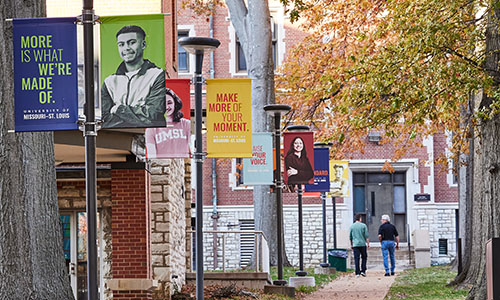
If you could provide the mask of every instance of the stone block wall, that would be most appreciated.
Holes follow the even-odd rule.
[[[424,229],[429,231],[432,264],[438,264],[449,263],[455,256],[456,251],[454,206],[427,206],[417,209],[419,229]],[[303,220],[304,262],[306,267],[319,265],[323,260],[322,213],[321,205],[303,205]],[[284,206],[284,222],[285,246],[287,257],[291,264],[295,266],[299,266],[298,229],[298,213],[297,206],[288,205]],[[253,219],[253,206],[228,207],[220,206],[218,210],[219,217],[217,226],[218,230],[239,230],[239,219]],[[204,233],[204,244],[205,270],[222,270],[222,239],[220,233],[217,239],[217,263],[214,269],[213,238],[212,234]],[[226,234],[225,251],[226,269],[240,269],[240,243],[238,235]],[[342,218],[347,207],[338,205],[337,210],[337,247],[345,247],[349,242],[342,240],[342,236],[339,232],[346,220]],[[333,230],[332,205],[327,205],[327,248],[333,248]],[[213,230],[212,208],[207,206],[204,211],[204,230]],[[448,245],[448,255],[439,255],[439,239],[447,239]]]
[[[322,262],[323,254],[322,249],[323,245],[322,228],[322,210],[321,205],[308,205],[303,207],[303,220],[304,262],[306,267],[315,266]],[[285,248],[288,260],[295,266],[299,266],[298,227],[297,217],[298,215],[297,206],[289,205],[284,207],[284,220]],[[240,230],[239,225],[239,220],[246,219],[253,219],[253,206],[226,207],[222,206],[218,210],[219,217],[217,227],[218,230],[232,230],[236,231]],[[216,268],[214,268],[214,253],[213,246],[214,240],[212,234],[204,233],[204,262],[205,270],[222,270],[222,238],[220,233],[217,238],[217,261]],[[226,234],[225,247],[225,251],[226,269],[239,269],[243,267],[240,264],[240,240],[238,234]],[[327,207],[327,248],[333,248],[333,227],[332,208],[331,205]],[[204,214],[204,230],[213,230],[213,225],[212,212],[211,207],[205,207]],[[342,209],[337,209],[337,230],[340,230]]]
[[[215,235],[211,233],[204,233],[204,241],[203,245],[205,270],[223,270],[223,257],[224,255],[226,269],[239,269],[243,266],[240,265],[240,235],[235,233],[233,234],[229,233],[223,234],[220,233]],[[253,219],[253,208],[245,206],[240,208],[237,210],[228,210],[224,208],[218,211],[218,220],[212,218],[213,211],[204,210],[203,226],[205,231],[210,230],[214,230],[214,222],[217,222],[216,230],[227,231],[240,231],[239,221],[244,219],[246,220]],[[216,255],[214,255],[214,242],[215,240],[217,250]],[[224,253],[222,252],[223,247],[223,235],[224,237]],[[214,259],[217,262],[214,264]]]
[[[192,198],[191,169],[191,159],[184,159],[185,169],[185,175],[184,179],[185,189],[185,201],[184,199],[185,207],[184,209],[185,213],[185,229],[190,231],[191,227],[191,205],[193,201]],[[188,271],[192,269],[192,244],[193,242],[192,235],[186,232],[185,237],[185,260],[186,270]]]
[[[308,205],[303,207],[303,237],[304,267],[314,267],[319,265],[323,259],[323,252],[322,209],[321,205]],[[284,209],[285,243],[286,251],[288,259],[293,266],[299,266],[299,243],[298,220],[298,206],[289,206]],[[327,235],[326,243],[328,248],[333,248],[333,226],[332,207],[331,205],[327,207],[326,231]],[[337,233],[341,229],[342,217],[342,209],[336,208]],[[337,236],[337,245],[340,244],[338,234]]]
[[[455,207],[446,207],[435,205],[425,205],[427,206],[417,207],[417,218],[419,223],[420,229],[428,230],[430,240],[431,262],[433,264],[449,264],[456,254],[455,225]],[[448,249],[448,255],[439,255],[439,239],[447,239]]]
[[[186,188],[185,175],[185,161],[182,159],[159,159],[151,161],[151,211],[152,219],[151,223],[152,245],[152,257],[153,279],[158,280],[163,290],[157,292],[167,295],[172,294],[175,288],[179,288],[184,284],[186,268],[186,259],[185,255],[186,251],[186,196],[190,196],[185,192],[191,188]]]
[[[98,262],[98,267],[102,272],[102,276],[104,283],[104,300],[108,300],[112,299],[112,292],[107,285],[107,281],[113,278],[111,269],[112,259],[112,238],[111,215],[111,174],[109,173],[102,176],[104,172],[99,172],[99,177],[97,181],[97,205],[100,216],[99,229],[99,248],[101,251],[97,254],[101,256]],[[58,203],[60,211],[85,211],[86,205],[86,199],[85,178],[58,178],[57,182],[58,192]],[[84,177],[83,173],[79,176]]]

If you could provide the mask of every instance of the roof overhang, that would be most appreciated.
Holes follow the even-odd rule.
[[[127,155],[132,154],[132,141],[136,135],[144,134],[144,129],[116,129],[114,130],[109,129],[98,131],[96,142],[96,154],[98,163],[119,162],[125,162]],[[71,163],[85,163],[85,140],[81,131],[54,131],[54,143],[56,164]]]

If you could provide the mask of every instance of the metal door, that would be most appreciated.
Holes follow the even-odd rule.
[[[392,185],[379,183],[380,184],[368,184],[366,187],[366,193],[365,200],[366,198],[367,218],[367,224],[369,231],[369,235],[370,241],[378,242],[378,230],[381,223],[380,220],[382,215],[387,214],[392,218],[393,210],[393,204]]]

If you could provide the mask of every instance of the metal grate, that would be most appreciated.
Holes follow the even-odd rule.
[[[448,253],[448,244],[447,239],[439,239],[439,255],[447,255]]]
[[[240,267],[245,267],[250,266],[255,247],[255,233],[242,233],[240,236]],[[249,231],[255,230],[254,219],[243,219],[239,220],[240,230]]]

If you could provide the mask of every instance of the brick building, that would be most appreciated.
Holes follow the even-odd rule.
[[[135,130],[100,130],[97,141],[98,177],[98,238],[100,293],[101,299],[151,299],[157,280],[163,288],[161,292],[170,293],[173,285],[182,286],[186,272],[192,268],[192,240],[186,230],[191,228],[191,185],[190,160],[177,159],[143,162],[136,160],[140,155],[132,145],[143,131]],[[454,230],[454,212],[457,207],[457,188],[451,169],[441,173],[431,159],[446,151],[447,141],[444,135],[426,138],[421,149],[417,153],[394,164],[396,173],[390,174],[381,171],[384,161],[392,157],[392,148],[386,144],[369,143],[364,155],[357,154],[349,162],[350,197],[336,199],[339,246],[345,246],[345,232],[352,223],[352,217],[355,212],[363,212],[373,231],[382,212],[375,207],[385,206],[404,236],[408,241],[408,232],[427,229],[432,261],[436,263],[449,262],[455,251]],[[195,17],[188,11],[179,9],[181,4],[172,0],[130,1],[95,1],[96,15],[109,15],[166,12],[166,72],[172,78],[191,78],[194,73],[194,57],[177,47],[176,38],[186,36],[212,36],[221,42],[221,46],[211,55],[205,57],[203,73],[205,78],[239,78],[247,76],[245,61],[227,11],[224,7],[217,7],[211,18]],[[86,288],[85,211],[84,159],[83,140],[80,132],[55,132],[55,139],[59,204],[64,232],[67,265],[76,299],[85,299]],[[203,168],[204,227],[208,229],[233,230],[253,228],[252,188],[240,184],[235,176],[238,159],[206,159]],[[321,201],[316,195],[312,194],[304,197],[305,265],[318,265],[322,258]],[[277,65],[281,64],[288,50],[306,35],[290,23],[278,1],[270,1],[272,19],[274,58]],[[294,265],[298,265],[297,196],[293,193],[284,193],[285,240],[287,256]],[[233,235],[226,238],[226,266],[236,268],[245,266],[253,246],[253,237]],[[80,1],[47,0],[48,16],[75,16],[81,13]],[[222,268],[221,236],[214,248],[213,237],[207,233],[205,245],[206,269]],[[328,210],[328,248],[332,246],[332,205],[329,199]],[[425,194],[428,200],[414,201],[417,194]]]
[[[445,134],[425,138],[416,152],[393,164],[395,174],[381,172],[385,161],[391,159],[394,150],[390,144],[379,145],[376,141],[367,143],[367,147],[363,154],[355,153],[349,163],[349,197],[336,199],[337,227],[340,247],[348,247],[346,236],[355,213],[362,213],[370,229],[372,247],[377,245],[377,231],[381,214],[389,214],[400,232],[402,244],[409,242],[412,248],[415,244],[410,234],[424,231],[430,237],[423,243],[430,253],[431,263],[448,263],[455,256],[455,211],[458,207],[457,184],[450,165],[443,168],[433,163],[433,159],[446,152],[448,144]],[[252,189],[239,183],[236,176],[238,159],[228,159],[206,160],[203,167],[204,177],[203,197],[204,205],[204,225],[206,229],[233,230],[252,228],[253,220]],[[189,10],[180,10],[178,16],[178,36],[212,36],[222,43],[214,54],[204,60],[203,74],[207,78],[238,78],[247,76],[245,61],[227,9],[218,6],[211,17],[195,18]],[[317,195],[307,193],[304,197],[304,226],[305,264],[313,267],[322,261],[321,200]],[[291,24],[278,1],[269,1],[273,35],[273,50],[275,65],[281,65],[289,49],[306,36],[295,24]],[[285,240],[287,256],[294,266],[298,264],[297,194],[284,193]],[[227,264],[235,268],[244,267],[248,260],[247,238],[234,235],[225,239]],[[206,234],[205,239],[206,269],[222,268],[221,247],[221,238]],[[192,78],[194,71],[194,57],[187,55],[183,49],[178,48],[178,67],[179,77]],[[328,249],[333,247],[332,203],[328,198]]]
[[[145,133],[143,129],[99,130],[97,138],[97,187],[98,287],[99,299],[152,299],[154,293],[167,295],[172,291],[171,287],[183,285],[189,254],[185,246],[191,247],[185,228],[190,226],[190,199],[190,164],[189,159],[155,160],[144,162],[139,137]],[[87,299],[87,236],[84,140],[80,131],[59,131],[54,133],[59,207],[60,211],[66,262],[75,299]],[[139,1],[94,1],[95,12],[98,16],[165,13],[165,41],[166,71],[171,77],[176,77],[175,64],[177,53],[175,40],[177,35],[175,26],[176,2],[169,0]],[[47,16],[52,17],[81,15],[82,1],[47,0]],[[78,69],[80,94],[83,98],[83,54],[81,26],[77,26],[79,41]],[[99,57],[96,52],[95,58],[97,107],[99,107]],[[94,38],[94,44],[99,45],[97,33]],[[84,101],[78,101],[82,107]]]

